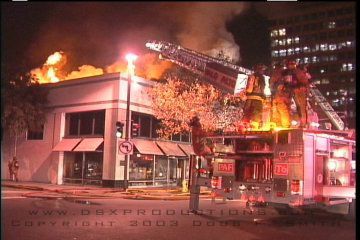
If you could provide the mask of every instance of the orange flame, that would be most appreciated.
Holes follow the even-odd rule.
[[[31,70],[30,72],[40,84],[47,83],[53,83],[65,80],[87,77],[92,76],[101,75],[105,73],[126,72],[128,65],[126,60],[124,59],[119,60],[108,66],[104,69],[95,67],[90,65],[81,65],[78,69],[67,74],[64,73],[63,68],[67,61],[66,56],[62,51],[58,51],[49,56],[45,62],[42,67]],[[151,53],[140,56],[138,60],[135,63],[135,75],[142,77],[146,79],[160,79],[166,70],[172,67],[174,65],[171,62],[165,61],[159,59],[156,54]]]
[[[62,51],[60,51],[54,53],[48,57],[46,62],[45,63],[41,68],[37,68],[30,71],[31,74],[34,75],[38,82],[42,84],[43,83],[47,83],[52,82],[52,83],[61,81],[60,80],[59,75],[59,69],[60,69],[64,66],[66,62],[66,58]]]

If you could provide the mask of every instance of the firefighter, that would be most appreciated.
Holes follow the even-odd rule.
[[[287,68],[284,72],[284,81],[291,86],[297,110],[300,120],[300,127],[306,127],[307,121],[307,100],[309,84],[310,76],[306,71],[299,68],[297,68],[297,64],[294,60],[287,61]]]
[[[254,74],[250,75],[247,82],[246,90],[246,101],[244,107],[244,113],[243,122],[249,123],[254,122],[258,123],[255,125],[260,125],[262,119],[263,107],[263,103],[265,100],[264,90],[265,86],[265,82],[264,73],[266,69],[266,66],[262,64],[259,64],[254,67]]]
[[[283,74],[284,69],[283,64],[277,63],[272,73],[270,80],[270,86],[272,93],[273,98],[272,99],[272,121],[276,123],[276,125],[284,127],[290,127],[290,116],[291,94],[291,90],[289,85],[284,81]]]

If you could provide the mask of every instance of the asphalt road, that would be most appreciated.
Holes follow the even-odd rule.
[[[332,214],[318,213],[306,214],[296,214],[283,212],[280,214],[270,207],[254,209],[253,212],[240,206],[240,202],[233,201],[212,203],[208,200],[201,200],[200,205],[201,211],[196,215],[188,212],[188,201],[133,200],[119,199],[79,199],[75,200],[28,198],[21,197],[23,190],[6,189],[6,194],[2,196],[2,239],[9,240],[35,239],[42,240],[53,239],[75,240],[110,239],[118,240],[123,239],[129,240],[196,239],[225,239],[258,240],[263,239],[290,240],[304,239],[308,240],[355,239],[355,223]]]

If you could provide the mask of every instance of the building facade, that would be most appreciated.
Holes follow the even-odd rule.
[[[285,59],[292,59],[301,64],[307,64],[310,72],[312,76],[312,80],[334,108],[343,119],[346,127],[351,128],[355,128],[356,107],[355,106],[355,87],[356,79],[355,72],[356,64],[355,60],[356,54],[355,29],[356,25],[355,16],[355,2],[349,2],[343,1],[339,2],[306,3],[297,11],[292,11],[283,17],[274,18],[270,20],[271,56],[272,65]]]
[[[152,114],[150,100],[146,93],[146,89],[153,86],[153,82],[136,76],[132,77],[130,100],[130,119],[140,127],[133,130],[131,134],[130,145],[123,149],[125,126],[123,136],[119,138],[116,134],[118,121],[126,125],[127,92],[128,82],[127,75],[116,73],[71,80],[48,84],[49,92],[49,100],[47,117],[42,132],[27,131],[17,141],[17,155],[20,164],[19,175],[20,181],[33,181],[57,184],[95,184],[109,187],[136,186],[166,186],[179,184],[189,177],[189,156],[194,153],[190,141],[190,135],[173,135],[171,141],[160,140],[156,130],[159,126],[159,122]],[[2,145],[2,179],[10,179],[7,170],[7,162],[12,158],[14,151],[14,140],[5,133]],[[126,152],[130,152],[129,162],[125,156]]]

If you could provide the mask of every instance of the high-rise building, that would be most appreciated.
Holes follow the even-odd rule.
[[[327,99],[334,109],[344,121],[346,127],[351,128],[355,128],[355,85],[356,79],[355,72],[356,58],[355,27],[356,23],[355,18],[355,2],[340,2],[327,2],[302,4],[296,11],[290,11],[285,15],[270,19],[271,57],[272,64],[288,59],[294,60],[301,64],[306,64],[312,77],[312,81]]]

